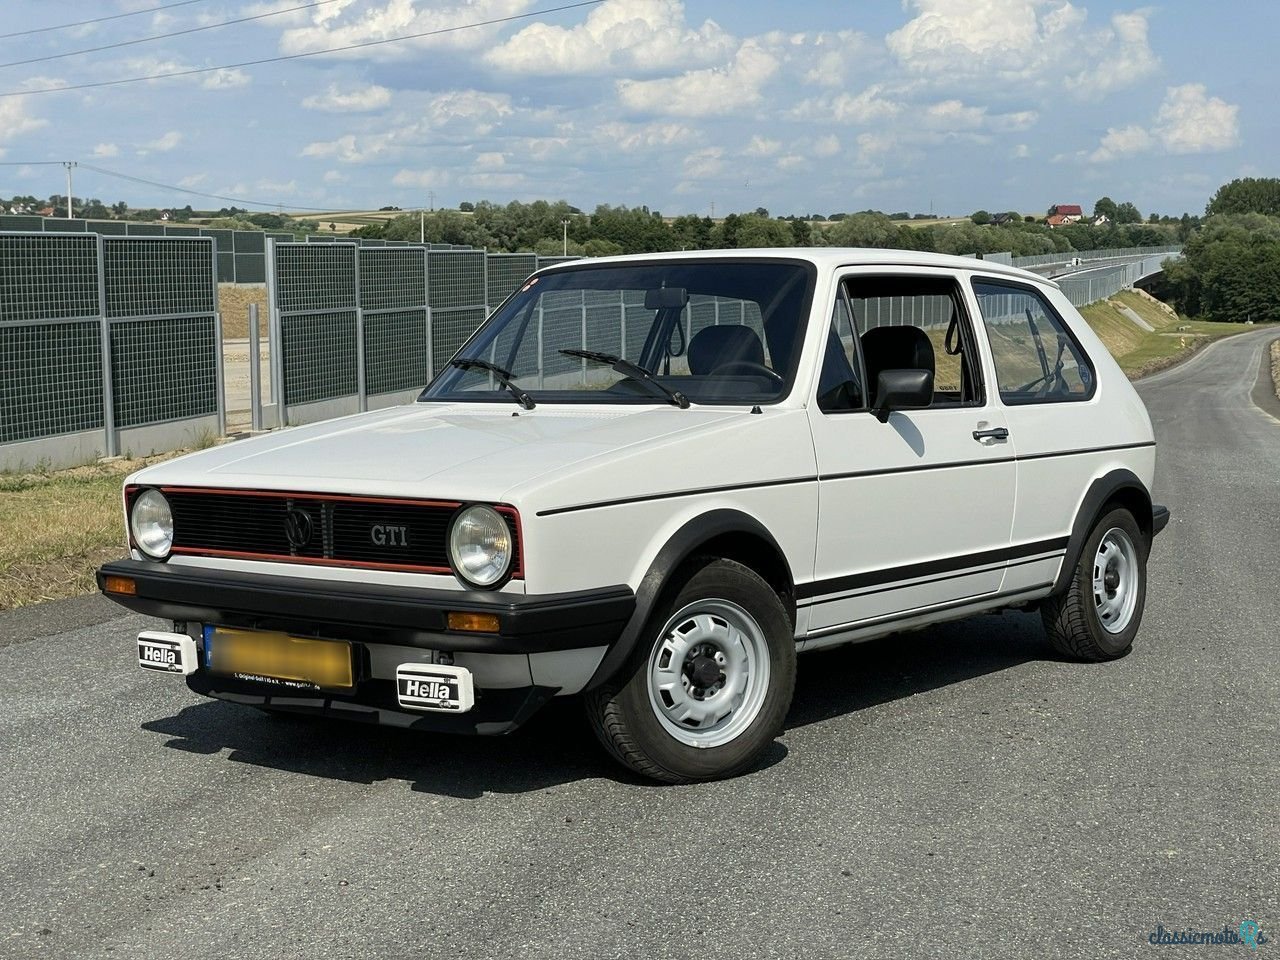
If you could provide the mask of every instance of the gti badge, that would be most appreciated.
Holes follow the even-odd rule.
[[[407,527],[403,526],[383,525],[375,525],[370,528],[370,538],[372,543],[379,546],[407,547]]]

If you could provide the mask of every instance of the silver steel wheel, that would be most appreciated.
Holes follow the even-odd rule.
[[[1095,608],[1101,625],[1109,634],[1120,634],[1126,630],[1132,620],[1138,600],[1141,572],[1136,548],[1128,533],[1117,527],[1111,527],[1102,537],[1093,561],[1092,586]]]
[[[682,744],[700,748],[711,748],[730,743],[752,724],[762,708],[770,681],[769,647],[762,628],[750,613],[736,604],[723,599],[703,599],[692,602],[674,614],[663,627],[649,659],[646,676],[649,701],[664,730]]]

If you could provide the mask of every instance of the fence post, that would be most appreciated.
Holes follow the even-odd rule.
[[[281,320],[277,303],[277,281],[275,265],[275,249],[277,241],[273,239],[267,239],[266,268],[268,303],[268,328],[269,366],[271,397],[275,407],[277,428],[283,428],[286,424],[286,404],[284,394],[283,336]]]
[[[257,303],[250,303],[248,307],[249,345],[250,408],[251,420],[251,431],[256,432],[262,431],[262,421],[259,323],[259,311]]]
[[[352,248],[354,261],[356,316],[356,348],[358,411],[363,412],[368,410],[367,403],[365,359],[364,314],[362,303],[361,272],[362,264],[361,249],[358,245]]]
[[[221,317],[221,312],[215,309],[214,316],[216,394],[217,410],[217,430],[219,438],[225,436],[227,431],[224,366],[224,352]]]
[[[105,244],[102,236],[98,234],[96,240],[98,268],[98,296],[100,327],[101,368],[103,383],[103,410],[104,454],[109,457],[119,455],[118,437],[115,422],[114,403],[113,368],[111,352],[111,338],[105,287]]]

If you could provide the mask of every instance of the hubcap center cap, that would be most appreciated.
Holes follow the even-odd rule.
[[[1107,570],[1104,576],[1104,587],[1109,594],[1114,594],[1119,587],[1120,579],[1119,572],[1113,568]]]
[[[700,655],[693,659],[690,665],[688,674],[692,682],[700,687],[709,687],[718,681],[720,676],[720,666],[713,658]]]

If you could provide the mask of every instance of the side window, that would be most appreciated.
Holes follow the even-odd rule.
[[[1001,400],[1010,405],[1033,403],[1084,400],[1092,395],[1094,380],[1093,371],[1084,352],[1059,316],[1038,292],[1029,288],[979,280],[974,282],[974,289],[991,346]]]
[[[827,335],[817,395],[818,408],[825,412],[830,412],[863,409],[866,405],[859,372],[858,335],[845,291],[841,290],[833,307],[831,323]]]
[[[962,304],[957,283],[949,277],[931,276],[858,277],[848,282],[848,295],[855,328],[860,334],[860,344],[868,389],[874,394],[881,370],[904,368],[929,369],[934,373],[934,407],[982,405],[983,401],[982,380],[970,322]]]

